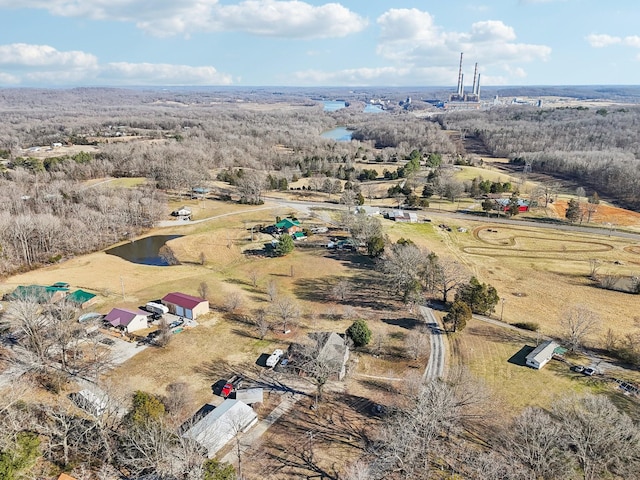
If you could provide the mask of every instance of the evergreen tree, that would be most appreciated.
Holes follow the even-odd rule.
[[[351,326],[347,328],[346,334],[353,342],[356,347],[360,347],[364,346],[368,344],[371,338],[372,333],[368,326],[367,322],[363,319],[358,319],[353,322]]]
[[[571,198],[573,199],[569,200],[565,216],[571,223],[575,223],[579,219],[580,215],[580,206],[578,200]]]
[[[465,303],[461,301],[455,301],[452,306],[448,314],[443,319],[446,325],[450,325],[451,327],[450,331],[454,332],[464,329],[467,323],[472,317],[472,313],[470,307]]]
[[[275,248],[275,252],[277,256],[284,256],[293,251],[295,247],[294,242],[292,238],[289,234],[284,234],[279,237],[278,243]]]
[[[486,315],[493,312],[499,300],[499,297],[496,290],[493,286],[483,283],[481,284],[476,277],[472,277],[468,283],[459,287],[455,297],[455,301],[463,302],[468,305],[473,313]]]

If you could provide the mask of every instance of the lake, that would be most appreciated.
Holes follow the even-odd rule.
[[[340,109],[345,108],[345,102],[343,101],[323,101],[324,106],[323,110],[331,112],[331,111],[335,111]]]
[[[352,140],[352,131],[346,128],[341,126],[342,127],[337,127],[333,129],[322,133],[321,135],[323,138],[330,139],[341,142],[348,142]]]
[[[169,264],[159,253],[161,248],[169,241],[182,236],[180,235],[158,235],[147,237],[137,240],[108,249],[105,253],[117,256],[132,263],[156,266],[169,266]]]

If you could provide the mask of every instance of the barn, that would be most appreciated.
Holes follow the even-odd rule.
[[[209,310],[209,302],[205,299],[178,292],[174,292],[166,295],[161,300],[162,304],[168,308],[170,312],[176,315],[190,319],[195,319],[200,315],[207,313]]]
[[[500,198],[495,200],[496,204],[496,209],[504,212],[508,211],[510,204],[510,199],[506,198]],[[523,212],[529,212],[530,205],[528,201],[521,199],[517,200],[518,207],[518,211],[522,213]]]

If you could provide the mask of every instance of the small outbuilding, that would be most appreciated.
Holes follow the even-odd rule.
[[[188,208],[184,206],[172,212],[171,216],[182,217],[187,217],[191,215],[192,211]]]
[[[86,411],[95,416],[100,416],[106,411],[108,404],[106,396],[100,396],[89,390],[84,389],[76,393],[72,393],[70,396],[76,405]]]
[[[209,310],[209,302],[205,299],[178,292],[174,292],[166,295],[161,300],[162,304],[166,306],[170,312],[176,315],[190,319],[195,319],[200,315],[207,313]]]
[[[209,458],[213,457],[222,448],[239,433],[248,431],[258,420],[257,414],[246,404],[236,399],[226,399],[223,403],[198,421],[182,435],[184,437],[193,440],[205,449]]]
[[[554,352],[559,346],[558,344],[550,340],[547,340],[539,345],[530,353],[526,357],[526,365],[533,368],[538,369],[542,368],[552,359]]]
[[[110,323],[114,327],[119,328],[128,333],[147,328],[148,326],[148,313],[141,310],[131,310],[123,308],[114,308],[105,316],[104,320]]]
[[[97,298],[95,294],[79,289],[73,292],[66,297],[67,301],[74,304],[83,309],[95,303]]]

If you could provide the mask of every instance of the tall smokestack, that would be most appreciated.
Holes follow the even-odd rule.
[[[476,94],[476,89],[478,70],[478,64],[476,61],[475,65],[473,81],[472,94]]]
[[[477,85],[475,95],[476,93],[479,102],[480,99],[480,74],[478,74],[477,81]]]
[[[459,95],[462,96],[464,95],[464,74],[461,74],[460,83],[460,90]]]
[[[463,76],[462,72],[463,56],[463,52],[461,52],[460,57],[459,73],[458,82],[458,87],[457,89],[458,95],[462,95],[463,85]]]

